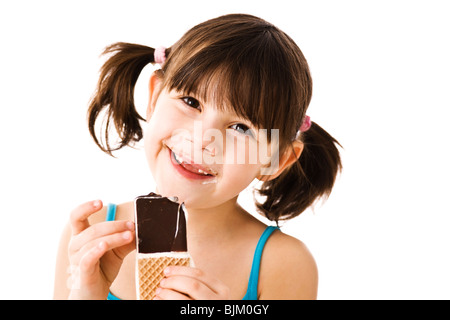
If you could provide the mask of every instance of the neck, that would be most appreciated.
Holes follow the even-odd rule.
[[[243,221],[246,216],[245,212],[237,203],[237,197],[236,197],[214,208],[187,208],[188,214],[187,225],[189,237],[189,241],[202,241],[206,239],[210,240],[217,239],[223,239],[223,237],[229,236],[235,229],[237,224]]]

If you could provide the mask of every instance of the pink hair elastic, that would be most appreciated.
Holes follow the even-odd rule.
[[[304,120],[300,128],[300,129],[301,132],[305,132],[309,130],[311,126],[311,122],[310,117],[306,115]]]
[[[166,59],[166,55],[165,54],[166,48],[161,46],[161,47],[156,48],[154,52],[154,62],[160,64],[160,65],[164,64],[164,63]]]

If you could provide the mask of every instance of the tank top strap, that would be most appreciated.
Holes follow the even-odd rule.
[[[107,221],[115,221],[116,211],[116,204],[110,203],[107,206],[106,222]],[[121,300],[121,299],[117,297],[110,292],[109,291],[107,298],[107,300]]]
[[[115,220],[116,210],[116,204],[110,203],[109,203],[107,207],[106,221],[113,221]]]
[[[268,226],[264,231],[259,240],[256,247],[253,260],[248,284],[247,291],[243,299],[244,300],[258,300],[257,294],[259,275],[261,259],[263,250],[266,243],[271,234],[276,230],[280,228],[272,226]]]

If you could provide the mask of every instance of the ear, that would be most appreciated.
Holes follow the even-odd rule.
[[[150,118],[154,110],[155,105],[160,92],[160,88],[161,80],[156,73],[157,72],[153,72],[150,78],[149,83],[149,100],[147,109],[146,114],[146,120],[148,121]]]
[[[269,181],[274,179],[278,177],[284,170],[288,168],[298,160],[303,150],[304,146],[303,142],[298,140],[294,140],[286,149],[279,159],[279,163],[278,167],[274,173],[270,175],[261,175],[257,177],[258,180],[265,181]]]

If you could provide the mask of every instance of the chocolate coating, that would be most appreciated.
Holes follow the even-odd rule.
[[[137,197],[135,201],[136,219],[136,226],[137,248],[139,253],[151,253],[176,251],[180,252],[187,251],[186,228],[186,219],[183,205],[170,199],[151,193],[150,195]]]

